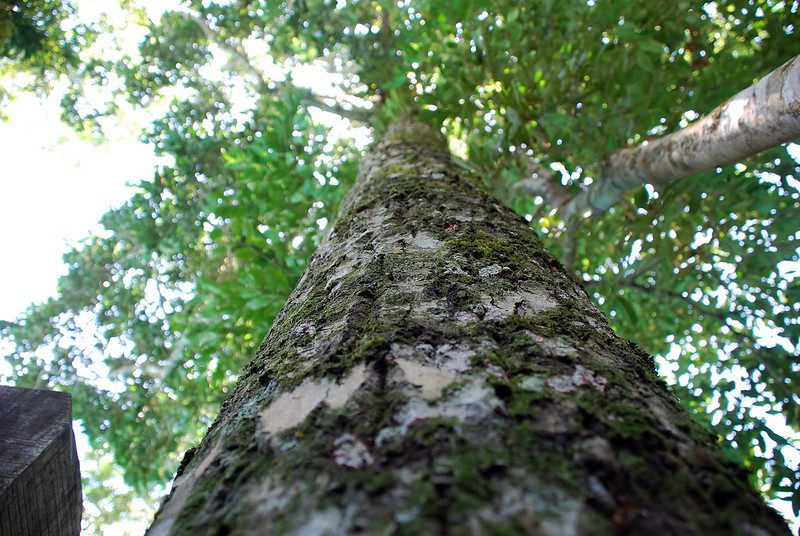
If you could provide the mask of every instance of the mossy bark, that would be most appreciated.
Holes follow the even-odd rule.
[[[338,219],[203,442],[186,455],[171,492],[148,534],[544,534],[789,534],[784,522],[751,488],[743,471],[725,458],[714,438],[683,412],[655,373],[652,360],[634,344],[616,337],[585,292],[544,249],[525,222],[494,200],[466,170],[454,164],[439,133],[411,120],[398,122],[364,158],[358,180],[344,202]]]

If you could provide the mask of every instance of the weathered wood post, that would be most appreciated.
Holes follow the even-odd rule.
[[[82,502],[80,472],[72,426],[71,397],[68,393],[0,386],[0,536],[70,536],[80,534]]]

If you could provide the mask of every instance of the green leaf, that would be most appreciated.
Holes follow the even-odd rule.
[[[252,310],[257,310],[262,309],[275,304],[276,300],[276,296],[269,294],[264,294],[253,298],[248,300],[245,305],[246,308]]]

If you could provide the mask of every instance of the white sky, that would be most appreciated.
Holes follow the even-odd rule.
[[[107,210],[129,198],[133,190],[125,185],[152,176],[156,161],[151,148],[138,142],[133,132],[118,132],[116,138],[100,145],[82,139],[68,127],[59,122],[59,101],[53,98],[42,101],[32,95],[19,97],[6,110],[12,120],[0,124],[0,226],[0,250],[5,260],[0,266],[0,319],[12,320],[33,301],[40,302],[55,294],[57,277],[67,271],[60,258],[69,248],[97,227],[98,220]]]

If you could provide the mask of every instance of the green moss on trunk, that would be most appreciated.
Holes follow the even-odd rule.
[[[396,126],[365,156],[358,181],[343,204],[338,219],[202,444],[187,459],[172,495],[158,514],[150,534],[684,534],[789,534],[780,517],[762,503],[740,469],[728,463],[714,439],[681,410],[654,371],[652,359],[634,345],[617,337],[580,287],[543,248],[526,223],[500,205],[462,168],[453,164],[437,131],[407,120]]]

